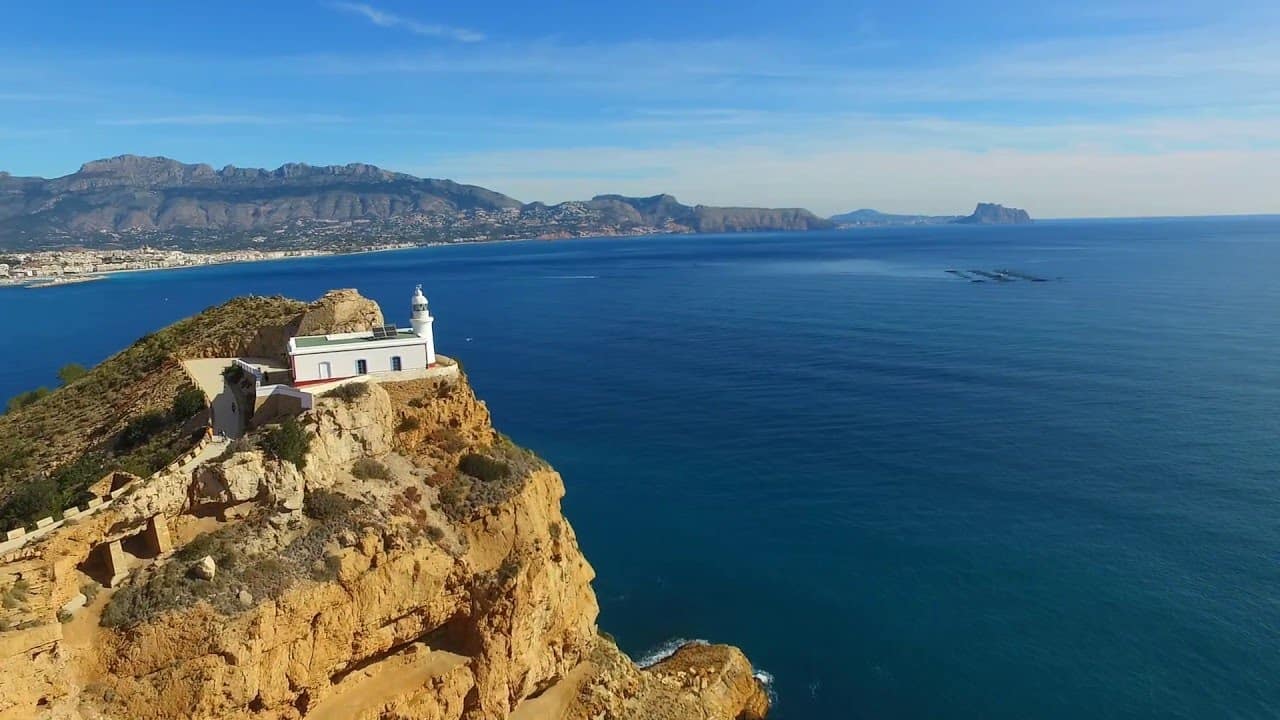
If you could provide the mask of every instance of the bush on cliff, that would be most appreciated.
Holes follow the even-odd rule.
[[[351,402],[365,397],[369,394],[370,390],[368,383],[362,382],[350,382],[339,386],[325,393],[322,397],[339,399],[347,402]]]
[[[162,411],[150,411],[129,422],[116,438],[116,449],[120,451],[127,451],[132,450],[144,444],[168,424],[168,417]]]
[[[194,416],[205,408],[205,398],[204,393],[193,385],[185,385],[175,397],[171,409],[172,416],[175,420],[184,421]]]
[[[89,371],[82,365],[75,363],[71,363],[62,367],[58,372],[59,379],[64,386],[72,383],[88,374]]]
[[[475,453],[467,453],[460,459],[458,467],[460,471],[470,476],[486,482],[497,482],[507,478],[511,473],[511,467],[501,460]]]
[[[75,505],[87,502],[91,496],[84,491],[89,485],[103,477],[109,470],[100,455],[88,454],[60,468],[50,476],[37,478],[19,487],[0,510],[0,529],[32,524],[43,517],[59,517],[63,510]]]
[[[357,502],[337,492],[318,488],[307,493],[304,499],[303,511],[306,516],[312,519],[324,522],[336,520],[348,516],[357,506]]]
[[[389,469],[382,463],[372,458],[359,458],[354,464],[351,471],[353,476],[358,479],[367,480],[373,479],[384,480],[388,480],[392,477]]]
[[[50,392],[48,388],[42,386],[30,391],[24,392],[10,399],[7,408],[8,413],[12,413],[32,405],[49,394]]]
[[[311,441],[311,437],[294,417],[288,417],[280,424],[268,431],[261,441],[261,446],[268,455],[278,460],[291,462],[299,469],[305,468]]]

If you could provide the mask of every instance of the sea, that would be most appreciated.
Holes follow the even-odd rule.
[[[1026,226],[960,226],[480,244],[110,276],[103,281],[41,289],[0,289],[0,396],[55,383],[63,363],[95,364],[145,333],[244,293],[316,298],[329,288],[354,287],[380,302],[390,321],[406,324],[414,284],[421,283],[430,299],[440,352],[460,359],[500,429],[549,460],[566,479],[565,511],[595,572],[601,624],[633,657],[653,659],[685,639],[724,642],[743,647],[774,694],[776,720],[863,718],[1280,718],[1280,217],[1041,222]],[[970,271],[1013,270],[1024,278],[975,282]]]

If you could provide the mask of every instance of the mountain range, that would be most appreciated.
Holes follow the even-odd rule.
[[[833,216],[829,219],[838,226],[876,226],[909,225],[964,224],[1024,224],[1032,221],[1025,209],[1009,208],[993,203],[979,203],[972,214],[965,216],[956,215],[946,216],[915,215],[903,214],[889,214],[870,209],[861,209]]]
[[[0,244],[13,249],[71,242],[87,245],[104,240],[99,234],[228,233],[260,232],[295,224],[335,222],[386,222],[415,218],[423,240],[449,240],[470,232],[481,240],[499,233],[538,236],[656,232],[722,232],[824,229],[834,225],[804,209],[731,208],[681,204],[670,194],[639,198],[603,194],[590,200],[556,204],[525,203],[486,188],[388,171],[371,165],[317,166],[289,163],[274,170],[187,164],[166,158],[126,155],[85,163],[77,172],[60,178],[18,177],[0,171]]]

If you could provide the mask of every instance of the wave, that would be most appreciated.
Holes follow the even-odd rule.
[[[764,689],[769,700],[771,706],[776,704],[778,699],[774,686],[774,675],[765,670],[758,668],[753,668],[753,677],[760,682]]]
[[[674,638],[663,642],[635,660],[636,665],[643,669],[647,669],[669,658],[682,647],[689,644],[700,645],[710,645],[709,641],[698,638]],[[775,678],[773,674],[763,669],[752,667],[752,676],[759,681],[764,688],[771,705],[776,703],[778,698],[774,688]]]
[[[544,276],[545,279],[598,279],[598,275],[554,275],[552,276]]]
[[[708,641],[701,639],[674,638],[666,641],[641,656],[636,660],[636,664],[642,669],[646,669],[672,656],[681,647],[688,644],[703,645],[710,645]]]

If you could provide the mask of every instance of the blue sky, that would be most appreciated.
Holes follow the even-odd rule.
[[[62,176],[89,159],[125,153],[165,155],[185,161],[271,167],[295,160],[317,164],[366,162],[415,174],[478,183],[528,201],[585,198],[598,193],[673,193],[688,203],[806,206],[824,214],[858,207],[950,214],[985,199],[1026,207],[1040,217],[1280,212],[1280,3],[1189,2],[949,3],[763,1],[689,2],[329,2],[314,2],[56,2],[8,4],[0,29],[0,168],[21,175]]]

